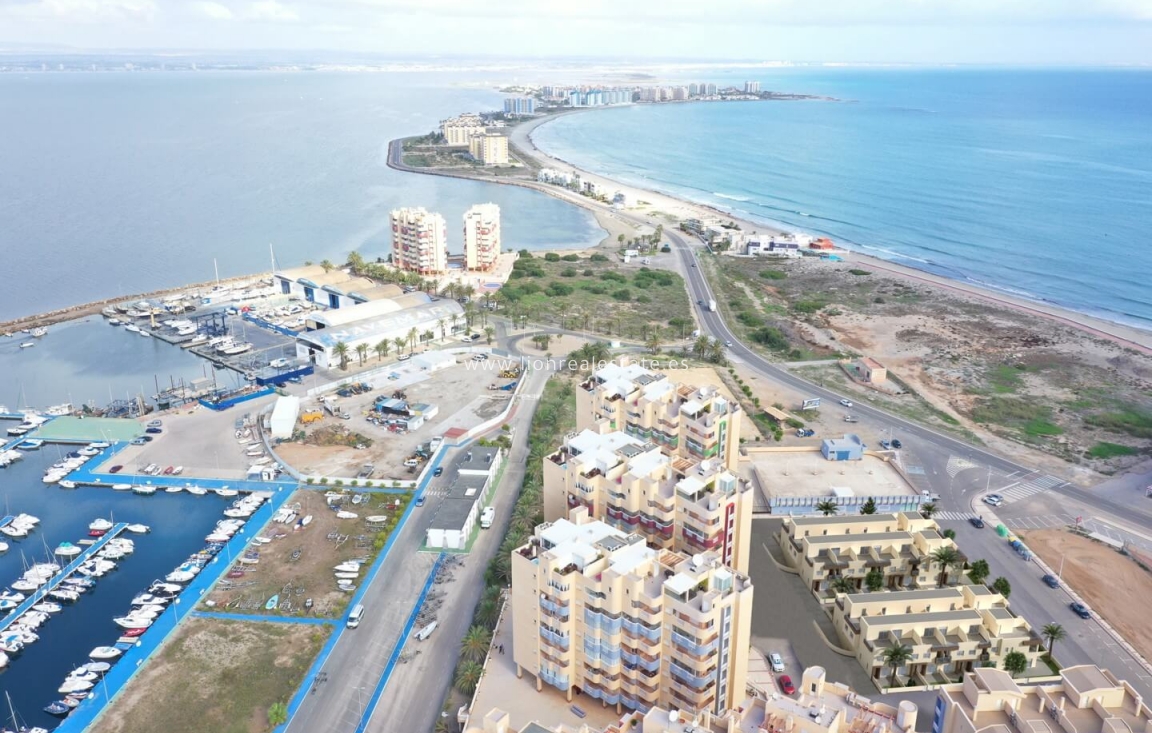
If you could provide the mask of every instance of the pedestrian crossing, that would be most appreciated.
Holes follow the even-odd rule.
[[[1026,481],[1022,481],[995,492],[1003,497],[1005,504],[1012,503],[1049,490],[1068,483],[1062,479],[1046,475],[1040,475]]]
[[[954,478],[959,473],[970,468],[975,468],[979,465],[966,459],[956,456],[950,456],[947,462],[946,470],[950,478]]]
[[[937,511],[932,515],[932,519],[937,520],[966,521],[978,516],[972,512],[948,511]]]

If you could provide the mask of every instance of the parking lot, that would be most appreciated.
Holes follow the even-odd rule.
[[[303,473],[355,478],[365,464],[373,463],[372,479],[409,479],[417,475],[421,467],[404,465],[419,446],[453,431],[465,431],[499,414],[506,409],[512,395],[512,390],[488,389],[493,385],[506,386],[519,380],[515,378],[500,378],[500,372],[515,365],[517,361],[493,357],[481,362],[472,362],[468,355],[461,355],[455,366],[422,375],[422,379],[398,388],[390,386],[410,381],[376,378],[370,391],[361,394],[335,398],[337,407],[351,417],[345,420],[326,414],[314,423],[297,427],[311,434],[317,430],[348,430],[372,440],[371,446],[361,449],[343,445],[319,445],[295,442],[281,444],[277,452],[288,463]],[[408,405],[425,404],[435,409],[435,414],[420,427],[409,432],[398,432],[388,428],[386,415],[372,410],[377,398],[394,398],[405,401]],[[302,411],[322,410],[318,398],[308,398],[301,407]]]

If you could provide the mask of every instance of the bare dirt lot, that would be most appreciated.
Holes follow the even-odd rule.
[[[268,708],[276,702],[286,703],[332,630],[326,625],[255,623],[192,618],[185,621],[174,637],[136,676],[106,714],[92,728],[93,733],[204,733],[263,733],[273,728],[268,722]]]
[[[366,494],[368,501],[359,505],[351,505],[351,493],[342,508],[359,515],[358,519],[340,519],[327,505],[324,490],[300,489],[286,502],[285,507],[298,506],[296,512],[298,519],[310,515],[314,518],[306,527],[296,528],[296,521],[287,524],[271,523],[261,536],[272,539],[269,544],[249,546],[251,550],[260,553],[256,564],[233,563],[232,572],[243,572],[242,577],[224,578],[205,599],[213,603],[211,610],[233,612],[334,618],[341,614],[351,596],[337,588],[333,568],[346,560],[359,559],[369,562],[383,546],[411,498],[408,494]],[[382,523],[369,523],[366,517],[384,515],[389,519]],[[273,596],[279,596],[279,602],[275,609],[266,609],[266,603]],[[305,603],[310,597],[314,607],[306,610]]]
[[[1152,629],[1147,621],[1147,609],[1152,602],[1152,576],[1133,561],[1110,547],[1063,529],[1047,529],[1021,533],[1027,545],[1051,566],[1058,566],[1063,558],[1063,579],[1146,658],[1152,655]]]
[[[395,433],[366,421],[376,398],[382,395],[390,397],[397,391],[386,378],[376,378],[369,393],[339,399],[340,406],[353,417],[347,421],[326,415],[319,421],[306,426],[296,425],[310,435],[316,430],[337,426],[370,438],[372,445],[363,449],[345,446],[318,446],[295,442],[283,442],[276,451],[283,461],[305,474],[353,478],[366,463],[374,464],[373,481],[414,478],[416,474],[403,465],[417,446],[453,428],[469,429],[503,412],[511,398],[511,391],[491,390],[490,385],[506,385],[516,380],[499,377],[499,373],[517,362],[493,357],[485,361],[474,361],[462,354],[456,366],[427,375],[428,379],[400,388],[408,404],[425,403],[438,408],[438,413],[418,429],[407,433]],[[302,409],[306,411],[316,406],[309,400]]]

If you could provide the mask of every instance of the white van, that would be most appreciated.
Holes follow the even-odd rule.
[[[354,629],[358,627],[365,611],[363,604],[358,604],[352,609],[347,622],[347,628]]]
[[[480,519],[480,525],[482,529],[487,529],[491,527],[495,518],[495,511],[493,507],[489,506],[483,510]]]
[[[420,629],[416,634],[416,638],[421,641],[427,640],[435,630],[438,624],[438,621],[433,621],[426,626]]]

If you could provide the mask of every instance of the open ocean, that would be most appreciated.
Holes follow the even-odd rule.
[[[390,251],[389,210],[401,206],[424,206],[446,216],[450,252],[462,251],[462,214],[471,204],[492,201],[501,206],[505,248],[539,249],[592,246],[604,236],[590,213],[527,189],[397,172],[385,167],[387,143],[394,138],[431,131],[441,119],[464,111],[500,108],[502,96],[492,90],[498,81],[475,74],[421,73],[359,73],[188,72],[0,74],[0,270],[5,274],[0,320],[104,298],[213,279],[215,258],[222,277],[270,269],[269,243],[283,267],[326,258],[340,262],[354,249],[370,259]]]
[[[1146,230],[1152,219],[1152,70],[867,69],[726,70],[679,80],[739,84],[746,79],[761,81],[763,89],[833,96],[842,102],[810,101],[644,105],[566,116],[538,128],[533,138],[541,148],[578,166],[634,184],[730,210],[743,217],[825,235],[876,256],[943,275],[1152,330],[1152,250]]]

